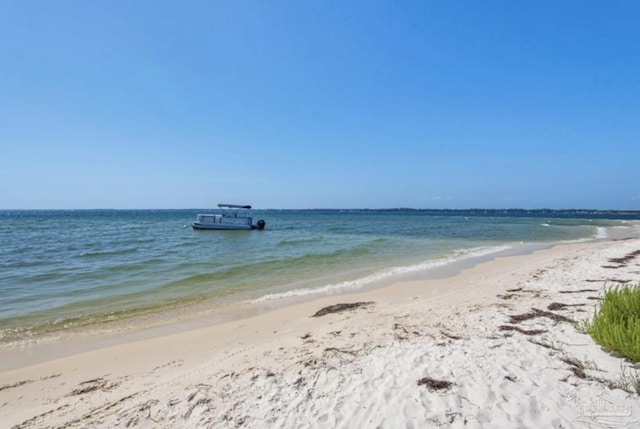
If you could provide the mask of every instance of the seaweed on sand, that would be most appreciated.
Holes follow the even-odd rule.
[[[312,317],[320,317],[328,314],[341,312],[368,306],[373,304],[373,302],[358,302],[354,303],[342,303],[329,306],[323,308],[314,314]]]
[[[510,317],[510,323],[519,323],[523,321],[532,319],[540,317],[546,317],[551,319],[557,322],[563,321],[564,322],[575,323],[575,321],[565,316],[554,313],[546,311],[533,308],[530,312],[522,314],[508,316]]]
[[[437,390],[442,390],[451,388],[454,384],[452,382],[445,380],[440,380],[429,377],[425,377],[417,381],[417,385],[420,386],[424,385],[430,390],[434,391]]]
[[[501,325],[499,328],[500,331],[516,331],[528,336],[537,335],[547,332],[546,330],[539,329],[529,330],[525,330],[515,326],[507,325]]]
[[[549,310],[559,310],[564,309],[568,307],[578,307],[586,305],[584,304],[567,304],[555,302],[549,304],[547,308]]]
[[[640,250],[636,250],[636,251],[631,252],[624,256],[619,258],[611,258],[610,257],[609,262],[618,264],[621,266],[626,266],[630,261],[639,256],[640,256]],[[610,267],[613,268],[620,268],[618,267]]]
[[[578,360],[574,358],[568,357],[559,359],[569,365],[571,370],[576,377],[583,379],[587,379],[588,377],[585,371],[586,368],[584,364]]]

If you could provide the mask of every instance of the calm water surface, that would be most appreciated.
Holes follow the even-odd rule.
[[[631,223],[640,218],[639,213],[486,211],[370,210],[266,210],[253,212],[254,220],[264,219],[268,225],[264,231],[195,231],[189,226],[199,212],[212,211],[187,210],[0,211],[0,342],[8,343],[36,338],[41,334],[61,331],[76,326],[96,326],[112,320],[143,316],[194,304],[209,306],[241,302],[266,302],[362,287],[408,274],[419,275],[454,261],[494,253],[523,244],[606,238],[614,234],[631,234]]]

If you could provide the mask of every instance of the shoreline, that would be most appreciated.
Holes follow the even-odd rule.
[[[640,419],[639,395],[605,386],[619,381],[625,362],[602,351],[588,336],[577,331],[572,324],[539,317],[520,323],[510,323],[510,316],[538,309],[545,311],[552,302],[567,305],[554,313],[578,322],[591,316],[597,299],[607,282],[627,280],[640,282],[639,259],[619,269],[606,268],[608,258],[618,257],[640,248],[640,238],[561,244],[529,254],[497,257],[462,269],[451,277],[407,280],[377,289],[321,297],[236,320],[180,331],[163,331],[149,337],[140,336],[62,357],[39,356],[38,363],[1,371],[0,411],[7,416],[10,427],[70,426],[112,427],[118,424],[136,427],[210,426],[215,427],[295,427],[310,422],[309,427],[363,427],[447,424],[462,427],[494,427],[519,426],[586,427],[579,408],[602,396],[629,409],[631,415],[616,417]],[[347,302],[374,302],[358,309],[314,318],[310,317],[323,307]],[[448,389],[433,391],[416,382],[429,378],[453,383]],[[579,378],[580,370],[589,377]]]
[[[438,276],[452,276],[459,270],[490,259],[513,253],[511,249],[516,248],[516,253],[531,252],[537,248],[575,241],[528,242],[522,241],[477,243],[472,247],[462,245],[441,254],[431,254],[428,246],[424,258],[419,258],[422,249],[415,249],[412,258],[393,260],[384,266],[355,262],[348,267],[367,267],[358,274],[349,268],[345,271],[329,272],[327,278],[313,278],[309,284],[297,281],[297,275],[279,276],[278,286],[252,295],[240,293],[233,299],[220,298],[214,287],[211,293],[190,292],[176,300],[166,300],[162,292],[141,306],[114,308],[110,310],[101,307],[102,303],[75,314],[64,309],[45,315],[28,316],[2,319],[7,322],[0,334],[0,356],[3,350],[24,349],[62,342],[88,342],[97,338],[103,341],[143,330],[159,330],[164,325],[185,325],[198,326],[196,319],[202,319],[204,323],[218,323],[245,317],[246,313],[254,314],[294,304],[313,300],[323,296],[337,295],[371,290],[411,279],[428,279]],[[608,227],[604,235],[612,237],[639,233],[633,229],[639,222],[621,221],[620,225]],[[604,227],[595,227],[595,236],[576,240],[597,240],[603,238]],[[510,248],[506,251],[499,251],[501,247]]]
[[[509,256],[526,256],[541,250],[550,249],[558,245],[597,241],[584,239],[570,242],[506,243],[502,246],[491,246],[490,248],[506,247],[505,249],[477,254],[478,249],[471,249],[471,253],[458,258],[448,259],[441,263],[436,263],[428,269],[392,275],[386,278],[358,286],[339,288],[271,300],[262,299],[222,304],[213,311],[210,307],[219,304],[212,300],[166,309],[143,316],[138,315],[126,318],[55,331],[37,336],[35,340],[22,341],[0,344],[0,372],[40,363],[44,361],[120,344],[181,333],[209,326],[247,319],[256,316],[328,298],[364,294],[387,288],[400,283],[439,280],[453,277],[478,265]]]

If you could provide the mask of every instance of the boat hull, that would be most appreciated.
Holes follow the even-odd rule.
[[[192,222],[192,228],[198,230],[249,230],[256,229],[256,227],[249,225],[240,225],[218,224],[204,224],[197,222]]]
[[[246,215],[246,211],[252,207],[248,205],[240,205],[218,204],[223,210],[221,214],[198,214],[196,222],[192,222],[193,229],[202,230],[251,230],[255,229],[262,230],[265,226],[265,220],[259,220],[254,226],[252,217]]]

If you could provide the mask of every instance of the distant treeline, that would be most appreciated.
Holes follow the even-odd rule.
[[[618,219],[631,220],[640,220],[640,211],[630,210],[606,210],[584,209],[550,209],[546,208],[538,209],[521,209],[517,208],[505,209],[484,209],[480,208],[462,209],[427,209],[405,208],[371,209],[325,209],[291,210],[292,211],[315,211],[320,212],[381,213],[396,214],[407,213],[440,216],[480,216],[503,217],[539,217],[572,218]]]

